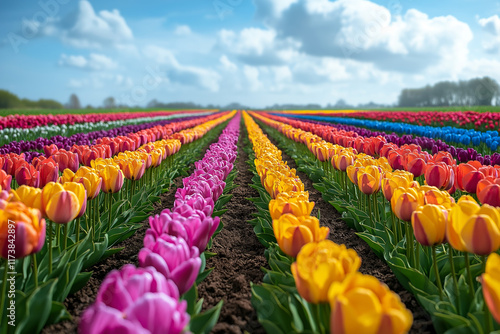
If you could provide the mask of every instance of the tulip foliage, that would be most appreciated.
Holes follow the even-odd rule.
[[[266,252],[271,270],[266,270],[263,285],[252,285],[252,303],[257,310],[259,320],[268,332],[287,333],[295,332],[326,333],[402,333],[409,330],[413,317],[400,300],[398,295],[391,291],[374,277],[362,275],[357,272],[361,264],[361,259],[355,251],[326,239],[329,232],[328,228],[319,226],[319,219],[310,215],[315,203],[308,202],[308,192],[304,191],[304,185],[296,175],[281,159],[281,152],[267,138],[259,127],[248,114],[244,114],[248,135],[253,151],[248,150],[250,157],[255,157],[253,187],[259,191],[260,197],[253,200],[259,211],[257,218],[251,222],[259,240],[268,248]],[[363,309],[366,313],[361,317],[356,315]]]
[[[393,159],[391,149],[382,142],[379,147],[372,139],[373,149],[365,145],[357,148],[332,144],[313,134],[264,116],[252,113],[254,117],[265,124],[265,129],[315,182],[315,186],[323,195],[342,215],[347,224],[358,231],[358,235],[367,242],[379,257],[384,258],[405,288],[414,293],[420,303],[430,314],[437,332],[456,333],[485,333],[500,329],[497,319],[500,306],[497,275],[495,265],[500,244],[500,207],[483,202],[479,204],[473,190],[485,178],[484,173],[492,173],[497,176],[498,166],[484,166],[476,161],[469,162],[467,166],[458,165],[449,154],[438,152],[424,164],[424,173],[413,173],[405,167],[412,157],[410,152],[400,154],[398,146],[393,148],[401,158],[399,162]],[[330,304],[335,315],[336,309],[352,298],[366,307],[366,317],[374,320],[373,310],[378,310],[375,300],[365,295],[357,297],[353,289],[353,296]],[[365,311],[361,306],[350,311],[347,307],[339,313],[339,318]],[[488,184],[491,194],[495,194],[495,175]],[[358,332],[370,332],[367,328],[350,327]],[[346,287],[338,287],[338,291],[351,291],[347,280]],[[457,188],[464,192],[449,195]],[[387,324],[383,316],[380,324]],[[331,288],[329,296],[336,295]],[[309,290],[310,296],[314,296],[314,290]],[[331,330],[336,330],[332,320]],[[419,155],[417,146],[414,151]],[[388,322],[394,325],[396,320]]]
[[[4,173],[9,174],[17,160],[43,175],[45,184],[40,189],[27,184],[13,187],[7,192],[11,174],[0,176],[1,187],[6,190],[0,191],[0,241],[2,278],[7,271],[20,273],[15,276],[16,319],[16,333],[38,333],[46,324],[55,323],[70,317],[62,303],[69,294],[76,291],[85,285],[93,273],[82,271],[122,249],[115,246],[135,233],[153,209],[152,204],[158,200],[160,194],[168,190],[174,178],[187,170],[188,166],[197,159],[205,145],[217,138],[225,124],[236,112],[224,113],[197,121],[189,121],[185,124],[173,125],[166,139],[153,135],[149,137],[144,133],[127,137],[137,139],[130,148],[134,151],[116,149],[116,156],[110,155],[112,145],[95,144],[97,155],[88,161],[89,166],[78,166],[75,170],[71,168],[71,157],[65,158],[63,150],[51,152],[52,158],[35,161],[35,165],[26,163],[20,155],[4,162],[10,169]],[[129,299],[121,305],[128,305],[133,322],[148,321],[142,312],[144,307],[151,307],[151,313],[162,312],[170,307],[173,312],[179,312],[181,318],[170,325],[183,327],[189,317],[182,318],[186,308],[177,296],[185,290],[171,288],[176,281],[170,276],[158,281],[156,287],[165,295],[159,296],[146,293],[160,292],[144,286],[144,298]],[[0,318],[5,315],[7,282],[4,277],[1,284]],[[192,244],[187,245],[195,255],[201,253],[196,246],[203,247],[207,242],[206,237],[193,238]],[[12,229],[15,235],[14,248],[9,247],[8,235]],[[194,235],[204,229],[194,223],[189,231]],[[125,276],[136,276],[143,273],[151,273],[147,270],[134,272],[130,269]],[[110,310],[104,318],[106,322],[119,313]],[[201,221],[211,226],[211,219],[205,218]],[[206,202],[195,202],[195,206],[205,206]],[[177,282],[183,281],[185,277],[181,275],[176,278]],[[80,153],[86,160],[86,152],[76,152],[78,158]],[[220,170],[226,172],[228,166],[222,164]],[[68,167],[63,170],[57,170],[57,165]],[[134,327],[122,327],[135,333]],[[15,256],[16,261],[8,261],[11,255]],[[2,319],[2,331],[7,325]],[[181,130],[173,134],[172,129]],[[159,248],[151,247],[153,252]]]

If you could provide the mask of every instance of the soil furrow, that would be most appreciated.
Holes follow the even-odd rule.
[[[243,148],[243,131],[241,131],[238,143],[238,156],[234,166],[238,173],[234,181],[235,185],[239,185],[232,192],[233,196],[224,208],[228,210],[221,218],[221,222],[225,225],[215,239],[211,251],[218,254],[207,260],[207,268],[214,268],[210,275],[199,285],[199,296],[204,299],[204,309],[214,306],[222,299],[224,302],[218,323],[213,328],[212,333],[242,333],[246,331],[250,333],[266,333],[257,321],[257,315],[250,302],[251,295],[250,282],[261,283],[264,274],[260,267],[268,267],[264,254],[265,248],[257,239],[252,227],[247,221],[252,218],[251,214],[257,211],[254,206],[247,198],[258,196],[258,192],[249,186],[252,182],[253,173],[249,170],[247,162],[248,157]]]

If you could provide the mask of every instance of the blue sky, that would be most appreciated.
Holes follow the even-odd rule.
[[[444,80],[461,80],[488,75],[500,82],[500,1],[450,0],[443,1],[391,0],[370,1],[360,0],[157,0],[150,1],[116,0],[87,1],[73,0],[3,0],[0,5],[0,88],[30,99],[52,98],[64,103],[75,92],[83,104],[101,105],[105,98],[112,96],[120,103],[144,106],[153,99],[165,102],[190,101],[205,104],[223,104],[238,102],[256,107],[262,107],[278,103],[317,103],[325,106],[341,98],[354,104],[372,101],[379,103],[394,103],[402,88],[418,87]]]

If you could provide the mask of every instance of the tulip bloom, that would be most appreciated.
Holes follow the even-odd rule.
[[[8,191],[12,188],[11,187],[12,176],[7,174],[0,166],[0,188],[4,190]]]
[[[305,192],[299,192],[300,195],[296,197],[290,197],[288,193],[281,193],[273,200],[269,201],[269,209],[272,219],[279,219],[280,216],[284,214],[290,213],[296,216],[310,216],[311,213],[314,207],[314,202],[309,202],[308,198],[308,194]]]
[[[31,165],[26,162],[23,162],[15,171],[15,178],[18,184],[21,185],[25,185],[35,187],[39,187],[40,179],[40,173]]]
[[[56,162],[51,158],[43,160],[37,167],[38,172],[39,170],[40,176],[39,187],[43,188],[47,183],[52,182],[56,182],[58,181],[59,173],[59,168]]]
[[[3,209],[0,209],[0,256],[6,259],[11,255],[18,259],[38,252],[44,246],[46,231],[46,224],[39,210],[28,207],[20,202],[4,203]],[[8,246],[12,244],[15,245],[13,249]]]
[[[361,259],[353,249],[348,249],[343,245],[339,245],[329,240],[324,240],[317,243],[313,242],[306,244],[299,253],[296,261],[292,264],[291,269],[298,292],[304,299],[311,303],[328,302],[328,290],[333,282],[341,282],[349,274],[356,272],[359,268],[361,264]]]
[[[480,207],[472,198],[461,198],[455,206],[451,209],[447,226],[447,240],[456,250],[469,252],[479,255],[487,255],[495,251],[500,248],[500,210],[486,204]]]
[[[494,319],[500,324],[500,255],[494,253],[490,254],[486,263],[486,270],[484,274],[479,279],[482,285],[483,289],[483,293],[484,299]]]
[[[106,277],[100,286],[95,302],[97,304],[102,303],[108,306],[116,309],[120,311],[124,311],[131,304],[135,302],[144,294],[149,292],[158,293],[164,293],[173,298],[178,300],[180,296],[177,287],[171,280],[167,280],[162,274],[152,267],[142,268],[137,268],[131,264],[127,264],[120,269],[111,271]]]
[[[124,175],[127,179],[134,180],[139,180],[144,174],[146,166],[144,160],[134,159],[135,158],[131,159],[127,159],[123,161],[122,166],[122,170]]]
[[[185,327],[188,325],[190,318],[186,311],[187,307],[186,301],[180,301],[173,298],[164,293],[153,293],[149,292],[142,295],[132,303],[128,304],[126,309],[123,312],[102,303],[96,303],[85,311],[81,319],[79,327],[79,332],[83,334],[102,334],[109,333],[132,334],[161,334],[163,333],[176,334],[184,333]]]
[[[415,236],[417,241],[424,246],[432,246],[441,244],[445,238],[448,213],[445,207],[431,204],[418,207],[412,214],[411,220]]]
[[[273,230],[280,249],[286,254],[293,257],[296,257],[302,247],[309,242],[318,242],[327,238],[329,232],[329,228],[319,226],[319,220],[315,217],[308,216],[306,217],[303,216],[297,217],[291,214],[285,214],[276,219],[273,220]]]
[[[500,178],[495,178],[490,176],[478,182],[477,187],[477,197],[481,203],[486,204],[497,207],[500,207]]]
[[[89,172],[83,177],[75,177],[73,181],[76,182],[83,184],[87,192],[87,197],[88,199],[92,199],[96,198],[99,194],[101,189],[102,183],[102,179],[97,173],[93,172]]]
[[[390,290],[386,285],[379,282],[375,277],[358,273],[354,273],[341,282],[334,282],[330,288],[328,295],[331,308],[331,320],[330,333],[335,334],[375,334],[379,333],[390,334],[398,334],[407,333],[411,327],[413,320],[412,314],[401,301],[399,296]]]
[[[198,248],[194,247],[189,247],[187,243],[184,239],[163,234],[152,244],[145,246],[139,253],[139,262],[141,267],[153,266],[168,279],[173,280],[179,289],[179,293],[183,294],[191,288],[197,278],[201,264]]]
[[[424,199],[422,194],[415,188],[404,188],[400,187],[395,189],[393,195],[391,199],[391,204],[392,210],[398,218],[404,221],[409,222],[411,221],[411,215],[419,206],[424,204]]]
[[[78,154],[64,150],[60,150],[55,154],[52,157],[57,163],[59,167],[59,170],[64,170],[67,168],[71,170],[72,172],[76,173],[79,167],[79,159]]]
[[[115,193],[119,191],[123,186],[124,176],[122,171],[116,166],[108,165],[98,171],[102,179],[102,190],[107,193]]]
[[[358,186],[361,191],[362,192],[367,195],[370,195],[379,191],[381,184],[381,179],[382,175],[378,167],[372,166],[368,166],[364,168],[360,168],[357,174],[358,180]]]
[[[426,163],[424,159],[419,155],[414,153],[410,153],[405,158],[405,168],[406,170],[414,175],[414,177],[418,177],[424,174],[426,169]]]
[[[67,190],[59,183],[50,182],[42,189],[42,207],[47,217],[56,223],[61,224],[65,224],[71,221],[77,217],[81,210],[81,206],[79,198],[73,191]]]
[[[23,185],[17,189],[12,191],[13,196],[11,200],[13,202],[21,202],[27,206],[31,208],[35,208],[43,212],[42,207],[42,190],[38,188],[31,187]]]
[[[79,204],[79,208],[78,215],[75,217],[77,218],[81,217],[85,212],[87,204],[87,196],[86,189],[82,183],[74,182],[67,182],[63,184],[64,189],[72,192],[77,196]]]
[[[428,185],[438,187],[436,188],[448,190],[453,187],[455,178],[453,168],[449,166],[442,162],[439,163],[429,164],[425,172],[425,180]]]
[[[383,177],[381,181],[381,187],[385,198],[389,201],[392,199],[393,193],[396,188],[400,187],[405,188],[409,188],[413,178],[412,176],[410,177],[411,174],[398,170],[392,172],[386,172]]]
[[[346,171],[348,166],[351,166],[354,162],[355,158],[353,154],[347,151],[348,152],[340,152],[337,154],[333,156],[332,161],[331,161],[333,166],[338,170],[342,171]]]

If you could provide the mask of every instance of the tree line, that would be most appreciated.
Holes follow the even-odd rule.
[[[398,100],[399,107],[418,107],[441,106],[491,106],[493,103],[500,104],[500,87],[496,81],[488,76],[482,78],[476,78],[468,80],[455,82],[449,81],[442,81],[432,85],[427,85],[421,88],[407,89],[403,89],[400,94]]]

